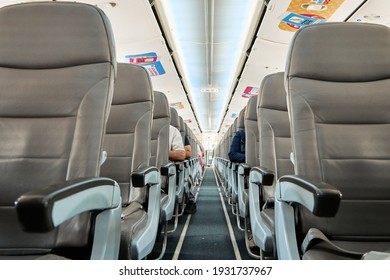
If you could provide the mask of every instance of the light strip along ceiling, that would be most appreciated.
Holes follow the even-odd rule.
[[[236,0],[161,0],[156,2],[164,28],[168,34],[168,39],[185,86],[203,132],[217,132],[220,126],[229,101],[237,81],[242,65],[245,60],[248,44],[252,39],[263,2],[259,0],[240,1]]]

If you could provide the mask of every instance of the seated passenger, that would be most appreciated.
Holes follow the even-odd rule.
[[[172,161],[184,161],[186,157],[186,152],[183,143],[182,137],[179,130],[173,126],[171,125],[170,124],[169,137],[169,160]]]
[[[185,145],[183,145],[183,139],[181,135],[179,130],[171,125],[170,124],[169,139],[169,161],[183,161],[191,157],[192,152],[189,140],[185,134]],[[186,205],[185,212],[188,214],[192,214],[196,212],[196,205],[195,198],[190,185],[189,192],[186,196]]]
[[[184,135],[184,143],[185,155],[185,159],[190,159],[192,155],[192,151],[189,139],[187,135]]]
[[[240,130],[235,133],[235,135],[231,143],[230,148],[228,155],[231,162],[241,163],[245,163],[245,130]]]

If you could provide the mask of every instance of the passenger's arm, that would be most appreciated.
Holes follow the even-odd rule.
[[[173,129],[172,132],[173,133],[172,138],[172,142],[170,143],[169,160],[172,161],[184,161],[186,156],[186,154],[185,149],[183,144],[183,140],[180,133],[177,129]]]
[[[186,145],[184,146],[185,150],[185,158],[191,158],[192,154],[192,150],[190,145]]]
[[[186,157],[186,151],[182,150],[172,150],[174,151],[169,151],[169,160],[172,161],[184,161]]]

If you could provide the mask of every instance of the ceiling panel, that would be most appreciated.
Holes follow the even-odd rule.
[[[257,0],[247,1],[222,0],[194,1],[190,0],[170,1],[156,0],[156,6],[165,30],[171,32],[168,39],[173,52],[174,59],[178,61],[179,70],[183,77],[185,87],[189,94],[203,131],[216,131],[219,127],[226,107],[235,83],[239,64],[244,60],[245,55],[243,48],[250,38],[251,32],[247,29],[253,27],[256,21],[252,21],[253,16],[257,18],[261,8],[262,1]],[[207,88],[215,89],[217,93],[210,94],[202,92]]]
[[[364,22],[381,24],[385,25],[390,26],[390,0],[370,0],[365,3],[360,10],[359,10],[348,20],[354,22]]]

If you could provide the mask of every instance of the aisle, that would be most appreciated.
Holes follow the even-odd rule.
[[[201,260],[213,260],[236,259],[228,227],[220,198],[219,190],[217,186],[212,168],[206,168],[204,176],[197,199],[197,212],[191,218],[184,242],[180,252],[179,259],[184,260],[198,259]]]
[[[240,259],[247,260],[252,259],[246,252],[243,232],[238,230],[236,223],[236,217],[232,214],[230,205],[228,205],[226,196],[222,188],[217,185],[214,171],[210,166],[205,171],[202,183],[197,194],[197,212],[192,215],[185,214],[179,218],[179,223],[176,231],[168,235],[168,240],[167,249],[163,259],[168,260],[232,260]],[[173,225],[171,221],[170,227]]]

